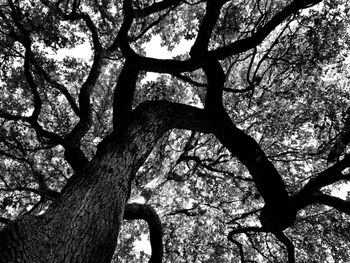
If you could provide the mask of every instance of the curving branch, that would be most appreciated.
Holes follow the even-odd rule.
[[[92,121],[92,112],[90,102],[90,96],[92,89],[98,78],[101,70],[102,60],[102,48],[99,41],[97,30],[89,16],[85,14],[81,14],[73,13],[67,16],[60,10],[58,6],[44,0],[42,1],[48,8],[55,8],[64,20],[68,20],[72,21],[81,19],[85,21],[91,32],[95,49],[94,61],[87,79],[82,86],[79,98],[79,109],[65,87],[52,80],[49,76],[35,61],[34,55],[31,50],[31,41],[30,37],[31,31],[22,25],[20,11],[14,4],[12,0],[8,1],[12,11],[11,16],[20,33],[13,33],[13,37],[24,46],[25,50],[24,61],[24,74],[28,85],[33,95],[34,110],[30,117],[23,117],[9,114],[1,110],[1,117],[10,120],[20,120],[28,122],[35,131],[40,141],[43,138],[48,139],[50,144],[61,145],[65,148],[65,156],[67,161],[75,171],[79,171],[87,164],[88,160],[80,148],[80,140],[90,128]],[[39,123],[39,118],[42,106],[42,102],[39,91],[30,65],[34,65],[38,73],[52,85],[56,88],[62,91],[70,103],[74,111],[79,114],[80,120],[68,135],[64,138],[53,132],[45,130]]]
[[[31,61],[31,62],[36,70],[38,75],[42,76],[44,80],[45,80],[53,87],[59,91],[64,95],[71,107],[75,114],[79,117],[80,117],[80,110],[78,106],[75,101],[75,100],[69,92],[67,88],[67,87],[53,79],[44,69],[42,66],[37,63],[33,57],[32,56]]]
[[[149,227],[150,235],[150,241],[152,250],[152,254],[149,263],[161,263],[163,256],[163,249],[162,238],[163,234],[161,221],[157,213],[151,206],[142,204],[132,203],[125,206],[124,217],[125,220],[130,220],[141,219],[147,222]]]
[[[339,161],[340,156],[345,152],[346,148],[350,141],[350,109],[349,107],[346,111],[346,117],[345,115],[344,125],[338,136],[336,137],[334,142],[328,154],[327,159],[327,163],[332,163],[338,161]]]
[[[260,27],[251,36],[241,39],[222,47],[209,51],[207,56],[214,60],[222,60],[231,56],[245,52],[257,46],[274,30],[285,21],[289,16],[296,14],[301,10],[309,7],[320,2],[320,0],[311,1],[295,0],[289,4],[271,18],[265,25]],[[138,55],[132,50],[131,54],[133,54],[138,65],[144,70],[152,72],[163,73],[176,74],[193,71],[203,66],[203,60],[191,58],[183,61],[180,61],[168,59],[158,59],[146,57]],[[224,0],[218,1],[208,1],[208,5],[215,7],[213,11],[208,10],[208,14],[213,12],[213,16],[203,19],[203,25],[200,25],[200,31],[196,39],[202,38],[206,42],[208,41],[208,37],[211,34],[210,29],[212,26],[215,17],[214,10],[218,11],[217,9],[218,5],[223,5]],[[199,40],[197,41],[198,45],[202,45]]]
[[[80,1],[74,0],[71,13],[67,14],[59,8],[59,2],[54,4],[46,0],[41,0],[44,5],[58,13],[63,20],[70,21],[74,21],[83,20],[90,32],[93,44],[94,52],[93,62],[86,80],[81,86],[78,98],[79,109],[74,110],[79,112],[79,122],[74,127],[69,134],[65,135],[65,140],[76,148],[80,148],[81,139],[86,135],[92,124],[92,106],[90,102],[91,94],[101,73],[103,57],[104,57],[104,51],[100,42],[98,31],[93,21],[89,15],[85,13],[80,13],[78,12]],[[87,164],[87,158],[80,158],[81,165],[75,164],[76,169],[79,170]],[[63,87],[54,83],[56,88],[61,88]],[[68,158],[73,158],[69,153],[65,156]]]
[[[134,11],[132,7],[131,1],[125,0],[123,2],[123,11],[124,17],[123,22],[116,38],[112,44],[107,49],[107,53],[111,53],[115,51],[119,48],[123,54],[126,58],[135,57],[136,55],[135,51],[130,47],[128,39],[128,33],[130,29],[133,22],[134,16]]]
[[[238,248],[240,256],[241,263],[245,263],[245,261],[246,263],[243,249],[243,245],[239,242],[231,237],[229,240],[231,242],[235,244]]]
[[[294,245],[290,239],[281,231],[282,232],[278,232],[274,233],[275,237],[282,243],[284,244],[287,250],[288,256],[288,263],[295,263],[295,249]]]
[[[219,17],[222,6],[229,0],[218,0],[216,1],[208,1],[206,7],[206,11],[202,21],[199,27],[198,34],[196,39],[191,49],[190,54],[193,59],[198,60],[203,59],[203,56],[208,56],[208,46],[212,32],[217,21]]]
[[[230,231],[228,235],[228,239],[231,243],[232,242],[238,246],[242,263],[245,262],[244,257],[242,244],[237,241],[232,237],[235,235],[245,233],[253,232],[255,233],[270,232],[269,230],[263,227],[242,227]],[[288,263],[295,263],[295,254],[294,249],[295,249],[294,245],[288,237],[281,231],[278,231],[273,233],[278,240],[285,245],[288,255]]]
[[[211,52],[211,55],[217,59],[221,60],[235,54],[238,54],[244,52],[257,46],[274,30],[286,20],[290,16],[297,13],[301,10],[307,8],[320,2],[322,0],[310,1],[299,0],[295,0],[285,7],[269,20],[265,25],[261,27],[251,36],[244,39],[238,40],[226,46],[217,49]]]
[[[31,53],[30,46],[26,47],[24,62],[24,72],[26,80],[31,91],[33,95],[34,103],[34,110],[30,118],[33,122],[37,122],[38,119],[42,108],[42,101],[39,94],[38,89],[31,72],[30,67],[30,61]]]
[[[238,247],[241,261],[241,263],[243,263],[247,262],[245,259],[243,248],[243,246],[241,243],[234,239],[234,235],[251,232],[259,233],[263,232],[267,232],[264,228],[258,227],[242,227],[240,228],[234,229],[230,231],[227,237],[229,241],[233,243]]]
[[[225,79],[225,75],[219,62],[215,61],[209,60],[203,68],[207,77],[208,84],[208,88],[205,101],[205,109],[208,113],[210,119],[216,127],[214,133],[223,145],[246,166],[252,176],[257,189],[267,203],[261,214],[261,223],[271,231],[282,230],[294,223],[296,211],[293,207],[284,183],[280,175],[272,163],[268,159],[258,143],[251,137],[239,129],[233,124],[222,103],[222,96]]]
[[[68,142],[72,143],[77,146],[80,146],[80,142],[90,128],[92,124],[92,106],[90,100],[91,94],[101,73],[103,56],[103,50],[101,45],[96,27],[88,14],[83,13],[79,14],[74,12],[69,15],[62,15],[65,19],[73,21],[82,19],[86,24],[90,31],[92,36],[94,50],[94,54],[93,63],[91,67],[87,78],[80,88],[79,96],[78,101],[79,99],[80,120],[71,131],[65,138]]]
[[[135,65],[134,61],[131,59],[127,59],[121,71],[116,85],[114,90],[113,101],[113,130],[117,131],[121,129],[125,130],[126,127],[131,115],[133,98],[136,87],[137,78],[139,73],[139,69]]]

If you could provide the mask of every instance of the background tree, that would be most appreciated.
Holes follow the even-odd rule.
[[[349,4],[345,1],[295,0],[291,1],[263,0],[212,0],[202,1],[162,0],[86,1],[6,0],[0,4],[1,91],[0,105],[0,177],[1,203],[0,262],[166,262],[349,262],[349,224],[350,204],[345,191],[349,177],[349,125],[348,50]],[[162,45],[171,51],[184,40],[191,41],[192,47],[181,55],[168,59],[147,57],[144,46],[155,36],[159,36]],[[73,55],[60,58],[60,52],[74,49],[87,42],[92,49],[83,59]],[[151,255],[135,252],[136,241],[145,237],[150,234]],[[123,218],[132,222],[126,224],[119,236]],[[153,81],[147,72],[160,73]]]

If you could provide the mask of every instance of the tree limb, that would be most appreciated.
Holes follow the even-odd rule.
[[[219,62],[213,61],[209,59],[203,67],[208,81],[208,88],[205,101],[205,109],[208,113],[210,119],[213,123],[215,127],[214,134],[226,148],[246,166],[252,176],[257,189],[264,199],[266,204],[261,214],[261,221],[264,227],[271,228],[270,231],[282,230],[294,223],[296,211],[293,207],[284,183],[280,175],[272,163],[268,159],[258,143],[251,137],[239,129],[233,124],[222,103],[222,95],[225,79],[225,75]]]
[[[134,91],[135,91],[137,79],[139,71],[135,66],[132,59],[127,58],[125,63],[120,73],[116,86],[114,90],[113,101],[113,128],[116,132],[119,129],[125,129],[130,118],[131,113],[132,109],[132,104],[134,96]]]
[[[280,11],[268,21],[265,25],[261,27],[249,37],[238,40],[228,45],[209,51],[208,56],[214,60],[222,60],[230,56],[245,52],[259,45],[270,33],[287,19],[287,18],[305,8],[309,7],[310,4],[305,5],[303,1],[295,0]],[[145,57],[138,55],[132,51],[133,54],[137,60],[137,63],[142,69],[147,71],[161,73],[178,74],[182,72],[188,72],[193,71],[201,67],[203,62],[202,60],[194,59],[193,58],[182,61],[167,59],[158,59]],[[315,4],[321,1],[308,1]],[[208,31],[205,38],[203,32],[203,39],[208,38]],[[208,29],[211,22],[208,22]],[[208,17],[208,21],[213,18]]]
[[[302,208],[308,205],[314,204],[316,203],[325,205],[336,209],[339,211],[347,214],[350,215],[350,201],[348,200],[344,200],[340,198],[325,194],[321,193],[316,193],[307,198],[305,198],[304,202],[299,204],[301,209]]]
[[[288,263],[295,263],[295,254],[294,249],[295,249],[294,245],[290,239],[281,231],[282,232],[278,232],[274,233],[275,237],[282,243],[284,244],[287,250],[288,256]]]
[[[350,154],[348,154],[342,160],[338,162],[321,172],[313,178],[308,181],[305,186],[296,193],[293,197],[293,201],[298,206],[302,205],[309,195],[310,196],[318,191],[323,187],[327,186],[341,180],[349,180],[350,178],[348,175],[344,175],[342,172],[344,169],[350,166]]]
[[[211,35],[218,18],[219,18],[221,7],[229,0],[218,0],[214,1],[207,1],[206,11],[202,21],[199,27],[197,37],[191,49],[190,54],[193,59],[198,60],[203,59],[203,56],[208,56],[208,46]]]
[[[152,254],[149,263],[161,263],[163,256],[163,249],[162,238],[163,234],[161,221],[157,213],[151,206],[142,204],[132,203],[125,206],[124,217],[125,220],[130,220],[141,219],[147,222],[149,227],[150,235],[150,241],[152,250]]]
[[[68,142],[72,143],[78,147],[82,138],[83,138],[90,128],[92,123],[92,107],[90,101],[91,94],[94,87],[101,73],[103,54],[102,46],[101,45],[96,27],[88,14],[79,14],[73,13],[72,15],[64,16],[67,20],[74,20],[83,19],[85,22],[91,33],[94,47],[94,54],[93,63],[91,67],[87,78],[81,87],[79,94],[79,100],[80,120],[71,131],[65,138]]]

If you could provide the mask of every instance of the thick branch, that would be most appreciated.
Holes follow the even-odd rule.
[[[218,0],[214,1],[207,1],[206,12],[202,21],[200,25],[197,37],[191,49],[190,54],[192,58],[197,59],[202,59],[204,55],[207,55],[208,46],[211,35],[218,18],[220,14],[221,7],[228,1],[226,0]]]
[[[73,2],[72,12],[68,15],[59,8],[59,2],[55,5],[49,1],[43,0],[42,2],[49,8],[53,10],[59,14],[63,20],[74,21],[83,20],[88,28],[91,34],[93,45],[94,50],[94,54],[93,63],[91,67],[87,78],[81,87],[79,95],[79,114],[80,120],[75,126],[70,133],[66,135],[65,140],[70,143],[75,147],[79,148],[81,139],[83,138],[90,128],[92,123],[92,108],[90,103],[90,99],[92,91],[100,75],[102,66],[102,62],[104,53],[100,41],[97,29],[91,18],[88,14],[84,13],[77,13],[78,5],[78,1]],[[86,164],[86,160],[80,159],[85,163],[80,167],[82,167]],[[67,159],[71,157],[66,156]]]
[[[130,119],[130,115],[132,110],[132,104],[138,75],[139,71],[135,66],[132,60],[127,59],[122,69],[117,82],[114,93],[113,108],[113,126],[115,131],[121,128],[126,126],[129,119]]]
[[[284,8],[268,21],[264,26],[259,29],[250,37],[233,42],[233,43],[223,47],[221,47],[211,52],[211,55],[217,59],[223,59],[235,54],[238,54],[244,52],[257,46],[276,28],[281,24],[290,16],[297,13],[299,11],[310,6],[310,4],[306,5],[303,0],[295,0]],[[317,0],[314,4],[321,2]]]
[[[205,63],[203,68],[207,78],[208,84],[208,88],[205,100],[205,109],[208,113],[210,119],[215,127],[214,134],[226,148],[246,166],[252,176],[257,189],[264,199],[266,204],[261,213],[260,221],[267,230],[273,232],[282,230],[288,227],[294,223],[296,215],[296,211],[293,207],[284,183],[280,175],[272,163],[268,159],[258,143],[251,137],[239,129],[233,124],[222,103],[222,96],[225,79],[225,75],[219,62],[214,60],[208,59]]]
[[[350,215],[350,201],[341,199],[341,198],[336,197],[328,195],[321,193],[316,193],[306,198],[301,202],[298,203],[298,208],[300,209],[312,204],[319,203],[317,204],[322,204],[336,209],[339,211],[347,214]]]
[[[128,58],[137,56],[136,55],[136,54],[132,49],[129,44],[128,39],[128,31],[129,31],[133,21],[134,17],[134,11],[131,4],[131,1],[125,0],[124,0],[123,5],[123,9],[124,19],[121,27],[115,40],[112,44],[107,50],[108,52],[112,52],[116,51],[118,47],[119,47],[124,56]]]
[[[348,175],[344,175],[342,172],[344,169],[350,166],[350,155],[346,155],[344,159],[340,161],[323,171],[313,178],[297,193],[293,196],[293,200],[297,205],[302,204],[307,197],[315,193],[323,187],[327,186],[341,180],[349,180],[350,178]]]
[[[163,234],[161,221],[157,213],[151,206],[147,205],[133,203],[131,204],[126,204],[124,214],[124,219],[129,220],[141,219],[147,222],[149,227],[150,235],[150,241],[152,250],[152,254],[149,263],[161,263],[163,256],[163,249],[162,238]]]
[[[287,18],[301,10],[313,4],[320,2],[319,0],[315,1],[307,1],[310,3],[304,3],[306,1],[296,0],[284,8],[268,21],[265,25],[261,27],[254,33],[251,36],[244,39],[238,40],[226,46],[218,48],[209,52],[208,55],[212,60],[221,60],[226,58],[249,50],[259,45],[270,33],[287,19]],[[201,67],[203,62],[202,60],[191,59],[180,61],[165,59],[159,59],[144,57],[134,54],[134,55],[137,60],[137,64],[144,70],[152,72],[176,74],[193,71]],[[208,36],[209,32],[208,32],[204,35]],[[213,19],[208,17],[208,20]]]

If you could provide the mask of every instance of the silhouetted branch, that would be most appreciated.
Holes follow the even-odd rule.
[[[263,26],[259,28],[249,37],[238,40],[228,45],[209,51],[208,56],[209,57],[214,60],[221,60],[226,58],[249,50],[257,46],[275,29],[284,22],[287,18],[303,9],[308,7],[309,5],[301,4],[305,1],[296,0],[285,7],[274,16]],[[193,71],[203,66],[203,60],[190,58],[192,59],[181,61],[166,59],[159,59],[143,57],[136,55],[137,60],[137,64],[141,66],[143,70],[152,72],[176,74],[183,72]],[[203,39],[207,39],[211,32],[203,32]],[[208,20],[206,28],[210,29],[212,22],[208,21],[213,18],[208,17]],[[314,1],[311,3],[315,4],[321,1]],[[218,1],[217,1],[219,5],[222,1]],[[214,10],[218,10],[215,7]],[[199,43],[198,45],[204,45]]]
[[[113,98],[113,127],[115,131],[122,128],[126,128],[128,120],[129,121],[132,109],[132,104],[139,70],[131,59],[127,58],[125,63],[120,73],[117,83],[115,87]]]
[[[62,16],[66,19],[71,20],[76,20],[83,19],[90,31],[91,32],[94,50],[94,54],[93,63],[91,67],[87,78],[81,87],[79,94],[79,98],[80,120],[71,131],[65,138],[69,142],[79,146],[82,138],[83,138],[90,128],[92,123],[92,106],[90,100],[91,94],[100,75],[102,66],[103,52],[96,27],[88,14],[82,13],[81,14],[73,13],[72,15]]]
[[[141,219],[147,222],[149,227],[150,235],[150,241],[152,250],[152,254],[149,263],[161,263],[163,256],[163,247],[162,240],[163,234],[161,222],[160,218],[156,212],[151,206],[147,205],[133,203],[125,205],[124,218],[126,220],[130,220]]]
[[[279,241],[284,244],[287,250],[288,256],[288,263],[295,263],[295,258],[294,245],[290,239],[282,232],[276,232],[278,233],[274,233],[274,234]]]
[[[237,245],[239,251],[241,263],[245,263],[246,262],[245,259],[244,255],[243,246],[241,243],[234,239],[233,239],[232,235],[229,240],[231,242],[235,244],[236,245]]]
[[[39,75],[40,75],[53,87],[60,91],[66,98],[72,109],[77,116],[80,117],[80,110],[78,106],[75,101],[75,100],[69,92],[67,88],[67,87],[62,84],[59,83],[50,76],[44,69],[44,68],[35,61],[33,57],[31,60],[31,61]]]
[[[309,205],[317,203],[320,204],[326,205],[336,209],[339,211],[347,214],[350,215],[350,201],[341,199],[341,198],[336,197],[321,193],[316,193],[312,195],[307,197],[303,200],[304,201],[297,204],[299,204],[299,208],[302,208]]]
[[[205,14],[200,24],[197,36],[195,41],[191,49],[190,53],[191,57],[195,60],[202,60],[204,56],[208,56],[208,46],[211,35],[218,18],[219,18],[221,7],[229,0],[218,0],[214,1],[207,1],[206,10]]]
[[[225,79],[225,75],[219,62],[209,59],[203,68],[207,77],[208,83],[208,88],[205,101],[205,109],[208,113],[208,116],[215,127],[214,134],[226,148],[246,166],[252,176],[257,189],[264,199],[269,208],[263,208],[264,214],[264,222],[268,223],[272,227],[276,224],[270,224],[271,220],[276,223],[278,221],[278,226],[282,228],[288,227],[284,224],[295,218],[295,210],[291,208],[292,206],[289,196],[283,181],[280,175],[272,163],[268,159],[258,143],[251,137],[236,127],[231,120],[226,111],[222,103],[222,95]],[[285,220],[287,216],[291,220]]]
[[[74,1],[72,7],[72,11],[70,14],[66,14],[59,8],[59,4],[55,5],[49,1],[43,0],[41,1],[49,8],[56,12],[61,16],[62,20],[73,21],[83,20],[91,33],[94,51],[93,63],[91,67],[88,75],[85,81],[81,86],[78,98],[79,108],[79,122],[74,127],[69,134],[66,135],[65,140],[76,148],[79,148],[82,137],[83,138],[90,128],[92,123],[92,107],[90,101],[91,93],[101,73],[102,63],[104,52],[101,45],[97,29],[91,18],[87,13],[78,13],[78,8],[80,1]],[[79,158],[82,163],[81,165],[75,164],[75,169],[78,170],[85,166],[87,162],[87,158]],[[67,159],[72,158],[72,156],[66,156]],[[61,87],[56,85],[56,88]]]
[[[311,5],[306,5],[304,0],[295,0],[285,7],[269,20],[265,25],[261,27],[251,36],[244,39],[238,40],[226,46],[217,49],[211,52],[211,55],[217,59],[223,59],[227,57],[232,55],[241,53],[255,47],[261,43],[275,28],[281,24],[290,16],[305,8],[307,8]],[[318,1],[311,1],[315,4],[322,1],[316,0]]]
[[[342,180],[350,180],[350,176],[342,173],[344,169],[350,166],[350,154],[348,154],[340,161],[331,166],[318,174],[313,178],[309,180],[303,188],[297,193],[293,197],[294,202],[298,205],[303,203],[306,199],[308,197],[317,192],[321,188]]]
[[[133,21],[134,17],[134,11],[131,4],[131,1],[125,0],[123,2],[123,11],[124,17],[123,22],[116,38],[112,44],[108,47],[107,52],[111,53],[117,50],[118,47],[126,58],[130,58],[136,56],[136,54],[132,49],[129,44],[128,31],[129,31]]]

